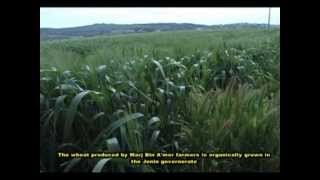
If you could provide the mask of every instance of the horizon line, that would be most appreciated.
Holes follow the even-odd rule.
[[[84,25],[76,26],[58,27],[41,27],[40,25],[40,30],[41,28],[56,29],[73,28],[88,26],[95,25],[103,24],[110,25],[135,25],[152,24],[189,24],[200,25],[207,26],[224,25],[241,24],[253,24],[264,25],[268,25],[268,23],[254,23],[242,22],[238,22],[222,24],[199,24],[187,22],[183,22],[179,23],[175,22],[151,22],[149,23],[95,23]],[[272,25],[279,25],[280,27],[280,23],[278,24],[269,24]]]

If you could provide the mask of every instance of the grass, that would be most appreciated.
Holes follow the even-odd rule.
[[[276,29],[270,31],[253,29],[222,31],[180,31],[137,34],[41,42],[40,59],[40,170],[47,172],[67,172],[71,171],[94,172],[221,172],[247,171],[252,172],[280,171],[280,32]],[[268,159],[257,159],[235,160],[230,159],[216,160],[204,160],[194,166],[180,165],[174,168],[170,166],[145,165],[135,166],[122,159],[78,159],[66,160],[57,158],[56,153],[60,151],[74,152],[99,151],[141,152],[146,151],[177,152],[270,152],[272,157]]]

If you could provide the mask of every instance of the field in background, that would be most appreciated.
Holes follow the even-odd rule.
[[[73,39],[65,40],[40,42],[40,171],[75,171],[88,172],[98,169],[104,172],[190,172],[280,171],[280,30],[274,28],[270,31],[258,29],[241,29],[237,30],[213,31],[187,31],[161,32]],[[55,157],[58,151],[106,151],[137,152],[150,151],[175,152],[271,152],[271,159],[252,159],[236,160],[232,159],[212,160],[200,160],[196,166],[185,165],[169,166],[144,165],[138,166],[130,165],[126,160],[112,159],[108,161],[97,159],[74,159],[67,161]]]

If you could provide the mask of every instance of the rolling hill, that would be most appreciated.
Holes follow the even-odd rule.
[[[150,24],[96,24],[84,26],[65,28],[40,28],[40,40],[45,40],[64,39],[78,37],[88,37],[102,35],[124,34],[129,33],[154,32],[166,31],[185,30],[211,30],[228,29],[247,28],[265,28],[268,26],[265,24],[254,24],[242,23],[222,25],[214,25],[212,26],[196,24],[186,23],[152,23]]]

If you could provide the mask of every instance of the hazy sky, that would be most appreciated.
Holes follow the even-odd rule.
[[[55,28],[66,27],[70,27],[95,24],[96,23],[132,24],[137,23],[162,23],[166,22],[179,23],[190,23],[212,25],[219,24],[242,23],[267,23],[268,19],[268,8],[40,8],[40,27],[51,27]],[[280,8],[271,8],[271,24],[280,24]]]

